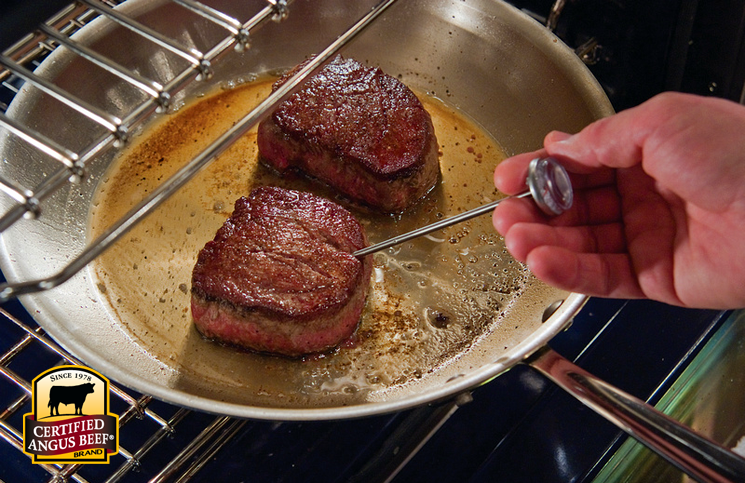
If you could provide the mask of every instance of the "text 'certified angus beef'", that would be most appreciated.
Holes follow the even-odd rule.
[[[438,146],[430,116],[414,93],[404,84],[377,68],[369,68],[356,61],[338,56],[279,107],[258,128],[258,144],[260,160],[281,172],[291,168],[296,168],[332,186],[350,198],[386,212],[394,213],[404,211],[436,185],[439,174]],[[299,66],[276,81],[274,88],[284,84]]]
[[[358,259],[351,254],[368,244],[361,225],[350,213],[336,203],[309,193],[262,186],[236,201],[232,215],[200,252],[192,276],[192,314],[198,330],[206,337],[257,351],[290,356],[299,356],[331,349],[350,337],[357,327],[369,288],[372,263],[371,258]]]

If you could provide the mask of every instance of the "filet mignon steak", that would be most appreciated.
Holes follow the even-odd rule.
[[[280,105],[258,128],[259,159],[280,172],[295,168],[334,187],[349,198],[390,213],[403,212],[436,184],[439,174],[438,146],[431,117],[415,94],[401,82],[376,68],[369,68],[354,60],[337,56],[297,92]],[[274,90],[286,82],[303,64],[275,81]]]
[[[328,350],[338,345],[354,333],[361,316],[370,282],[372,263],[370,257],[359,259],[350,254],[368,244],[362,227],[352,214],[334,202],[309,193],[270,187],[260,187],[236,201],[234,212],[200,252],[192,274],[191,309],[196,327],[205,337],[252,350],[295,357]]]

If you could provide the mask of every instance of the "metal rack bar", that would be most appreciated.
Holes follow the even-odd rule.
[[[183,48],[171,40],[129,18],[106,3],[96,0],[79,0],[83,7],[73,5],[57,16],[61,19],[40,27],[39,32],[27,39],[27,43],[10,48],[7,55],[0,56],[0,80],[15,76],[48,93],[66,105],[105,127],[107,132],[91,140],[87,147],[75,153],[53,142],[46,136],[19,124],[0,113],[0,124],[47,156],[59,161],[66,166],[50,175],[33,188],[23,187],[11,180],[0,180],[0,192],[7,194],[17,202],[0,217],[0,232],[8,228],[25,215],[38,216],[40,203],[63,186],[84,176],[86,163],[112,146],[120,145],[130,130],[167,106],[172,95],[181,90],[193,81],[208,78],[211,72],[211,63],[226,53],[235,44],[240,51],[247,46],[249,30],[258,28],[267,21],[280,19],[287,15],[288,1],[267,0],[267,6],[242,25],[238,20],[190,0],[187,8],[200,10],[204,17],[227,30],[228,35],[204,53]],[[72,51],[127,81],[147,94],[150,98],[120,118],[104,113],[69,94],[47,81],[36,76],[22,65],[52,50],[50,40],[69,47]],[[60,35],[67,35],[85,22],[92,20],[95,14],[103,15],[190,62],[190,66],[178,73],[163,86],[143,78],[107,59],[69,40],[60,40]],[[226,25],[239,25],[238,29]],[[183,1],[171,0],[181,5]]]
[[[31,83],[37,88],[50,95],[65,105],[76,111],[120,137],[123,137],[122,126],[122,120],[97,108],[61,89],[52,83],[36,75],[11,59],[7,57],[0,55],[0,64],[12,73],[27,82]]]
[[[162,426],[143,443],[143,445],[133,454],[127,452],[125,455],[126,461],[105,481],[110,482],[118,481],[124,477],[129,472],[138,468],[142,459],[153,449],[167,437],[173,433],[175,427],[191,412],[185,409],[179,409],[168,422],[164,421]]]
[[[189,480],[209,462],[228,442],[234,438],[247,423],[245,420],[231,420],[230,424],[220,432],[214,440],[202,453],[192,464],[188,466],[181,476],[176,480],[176,483],[181,483]]]
[[[40,30],[60,44],[72,50],[82,57],[87,59],[107,71],[119,77],[130,84],[145,92],[154,98],[161,99],[161,104],[168,104],[160,97],[164,94],[162,85],[154,81],[147,79],[132,71],[114,62],[106,57],[79,43],[74,41],[69,37],[42,23]]]
[[[48,156],[60,162],[69,168],[72,168],[78,158],[77,154],[69,150],[42,134],[34,132],[23,125],[4,115],[0,114],[0,123],[10,130],[13,133],[22,138],[37,149],[43,152]]]
[[[30,33],[3,53],[22,65],[40,58],[50,51],[49,46],[43,42],[44,38],[43,34],[37,33]],[[71,35],[88,22],[95,13],[84,7],[71,3],[67,8],[61,11],[46,23],[54,26],[67,35]],[[4,80],[10,76],[10,72],[0,69],[0,80]]]
[[[133,19],[121,13],[117,10],[107,6],[96,0],[77,0],[99,13],[104,15],[122,26],[147,39],[157,44],[161,47],[183,58],[195,66],[199,66],[205,60],[203,53],[195,49],[186,49],[179,45],[169,38]]]
[[[242,50],[248,47],[249,33],[270,20],[279,21],[287,16],[289,1],[267,0],[267,5],[244,23],[194,0],[170,0],[225,29],[227,36],[203,52],[184,48],[111,9],[115,1],[79,0],[20,43],[5,51],[0,59],[0,81],[17,93],[17,86],[24,81],[104,127],[106,132],[91,140],[85,148],[76,152],[0,112],[0,126],[60,165],[35,187],[26,187],[14,180],[0,177],[0,194],[11,198],[16,204],[0,218],[0,232],[23,216],[39,214],[40,203],[62,186],[83,176],[86,164],[105,150],[121,142],[132,127],[167,106],[171,96],[193,81],[209,76],[211,64],[231,48]],[[314,74],[344,45],[357,35],[396,0],[385,0],[345,32],[281,89],[259,106],[172,179],[155,196],[122,222],[110,236],[91,244],[83,255],[65,269],[62,280],[70,277],[112,243],[120,235],[171,194],[300,86],[305,79]],[[127,113],[116,116],[100,111],[34,74],[32,64],[61,45],[147,95],[147,100]],[[68,37],[98,15],[125,22],[135,32],[169,51],[179,50],[190,66],[161,84],[141,76]],[[0,307],[0,322],[21,330],[18,341],[0,353],[0,391],[8,394],[19,393],[0,407],[0,444],[7,444],[19,452],[23,451],[22,434],[11,422],[26,410],[31,401],[29,368],[23,366],[11,367],[24,354],[48,353],[59,364],[82,364],[47,337],[43,329],[13,316],[5,307]],[[156,429],[136,448],[120,447],[120,463],[104,481],[121,482],[133,471],[143,468],[141,461],[156,454],[164,441],[179,433],[179,427],[194,416],[193,411],[177,407],[172,415],[165,416],[153,408],[154,400],[149,396],[134,396],[114,384],[110,384],[111,399],[123,403],[126,408],[120,415],[120,434],[124,434],[139,421],[148,420]],[[197,437],[187,442],[170,461],[151,480],[156,482],[189,480],[244,428],[248,421],[217,417],[204,425]],[[41,464],[37,466],[45,471],[52,481],[86,482],[84,465]],[[47,280],[0,286],[5,289],[3,300],[13,297],[25,286],[33,291],[49,288],[62,281]]]
[[[202,16],[220,25],[235,35],[239,33],[242,27],[240,23],[235,19],[213,8],[192,0],[174,0],[174,2],[185,7]]]
[[[304,81],[319,71],[323,65],[345,45],[357,36],[397,0],[383,0],[298,71],[291,79],[273,92],[255,108],[192,160],[184,166],[123,217],[89,245],[83,251],[58,273],[46,278],[11,284],[0,285],[0,302],[25,294],[51,289],[68,280],[112,245],[145,217],[154,210],[255,125],[267,114],[298,89]]]
[[[28,204],[32,202],[33,194],[12,180],[8,180],[1,176],[0,177],[0,191],[13,198],[19,203]]]
[[[230,438],[236,434],[239,429],[245,425],[245,421],[234,420],[228,417],[218,417],[208,426],[167,465],[153,478],[149,481],[153,483],[167,481],[185,466],[193,458],[199,454],[200,450],[206,447],[205,453],[197,457],[197,465],[192,465],[183,476],[193,471],[198,471],[204,463],[216,449],[224,444],[225,439]],[[211,440],[215,443],[210,444]]]
[[[21,330],[23,335],[17,342],[0,354],[0,392],[9,394],[12,388],[21,391],[22,395],[0,410],[0,444],[7,444],[20,453],[23,449],[23,436],[20,429],[11,424],[11,417],[27,409],[31,401],[31,383],[26,376],[8,367],[24,353],[47,353],[58,359],[59,364],[79,364],[76,358],[68,354],[45,335],[43,329],[28,325],[4,309],[0,308],[0,322],[15,326]],[[133,397],[126,391],[112,383],[110,389],[113,398],[120,399],[127,407],[119,416],[120,434],[126,434],[135,421],[150,420],[156,427],[145,441],[132,450],[120,445],[120,456],[124,459],[104,481],[112,483],[120,481],[141,467],[141,461],[153,454],[172,436],[178,433],[181,424],[185,424],[193,412],[184,408],[176,408],[171,416],[163,417],[149,406],[155,401],[149,396]],[[152,481],[166,481],[178,477],[178,481],[187,481],[223,446],[234,437],[247,422],[226,417],[218,417],[204,425],[196,438],[186,441],[176,455],[154,476]],[[50,476],[50,481],[74,481],[83,483],[89,480],[78,473],[85,465],[75,464],[62,465],[56,464],[39,464]]]

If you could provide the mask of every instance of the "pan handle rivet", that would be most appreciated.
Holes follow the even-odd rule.
[[[473,397],[471,393],[471,392],[466,391],[466,392],[461,393],[456,396],[454,401],[457,406],[461,407],[473,401]]]
[[[560,307],[563,304],[564,300],[556,300],[547,306],[542,315],[542,322],[546,322]]]

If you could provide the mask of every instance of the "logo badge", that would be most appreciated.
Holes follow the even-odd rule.
[[[55,367],[40,374],[32,382],[33,412],[25,414],[23,420],[24,453],[31,455],[33,463],[108,463],[110,456],[118,453],[118,416],[109,412],[109,381],[99,373],[87,367],[67,365]]]

